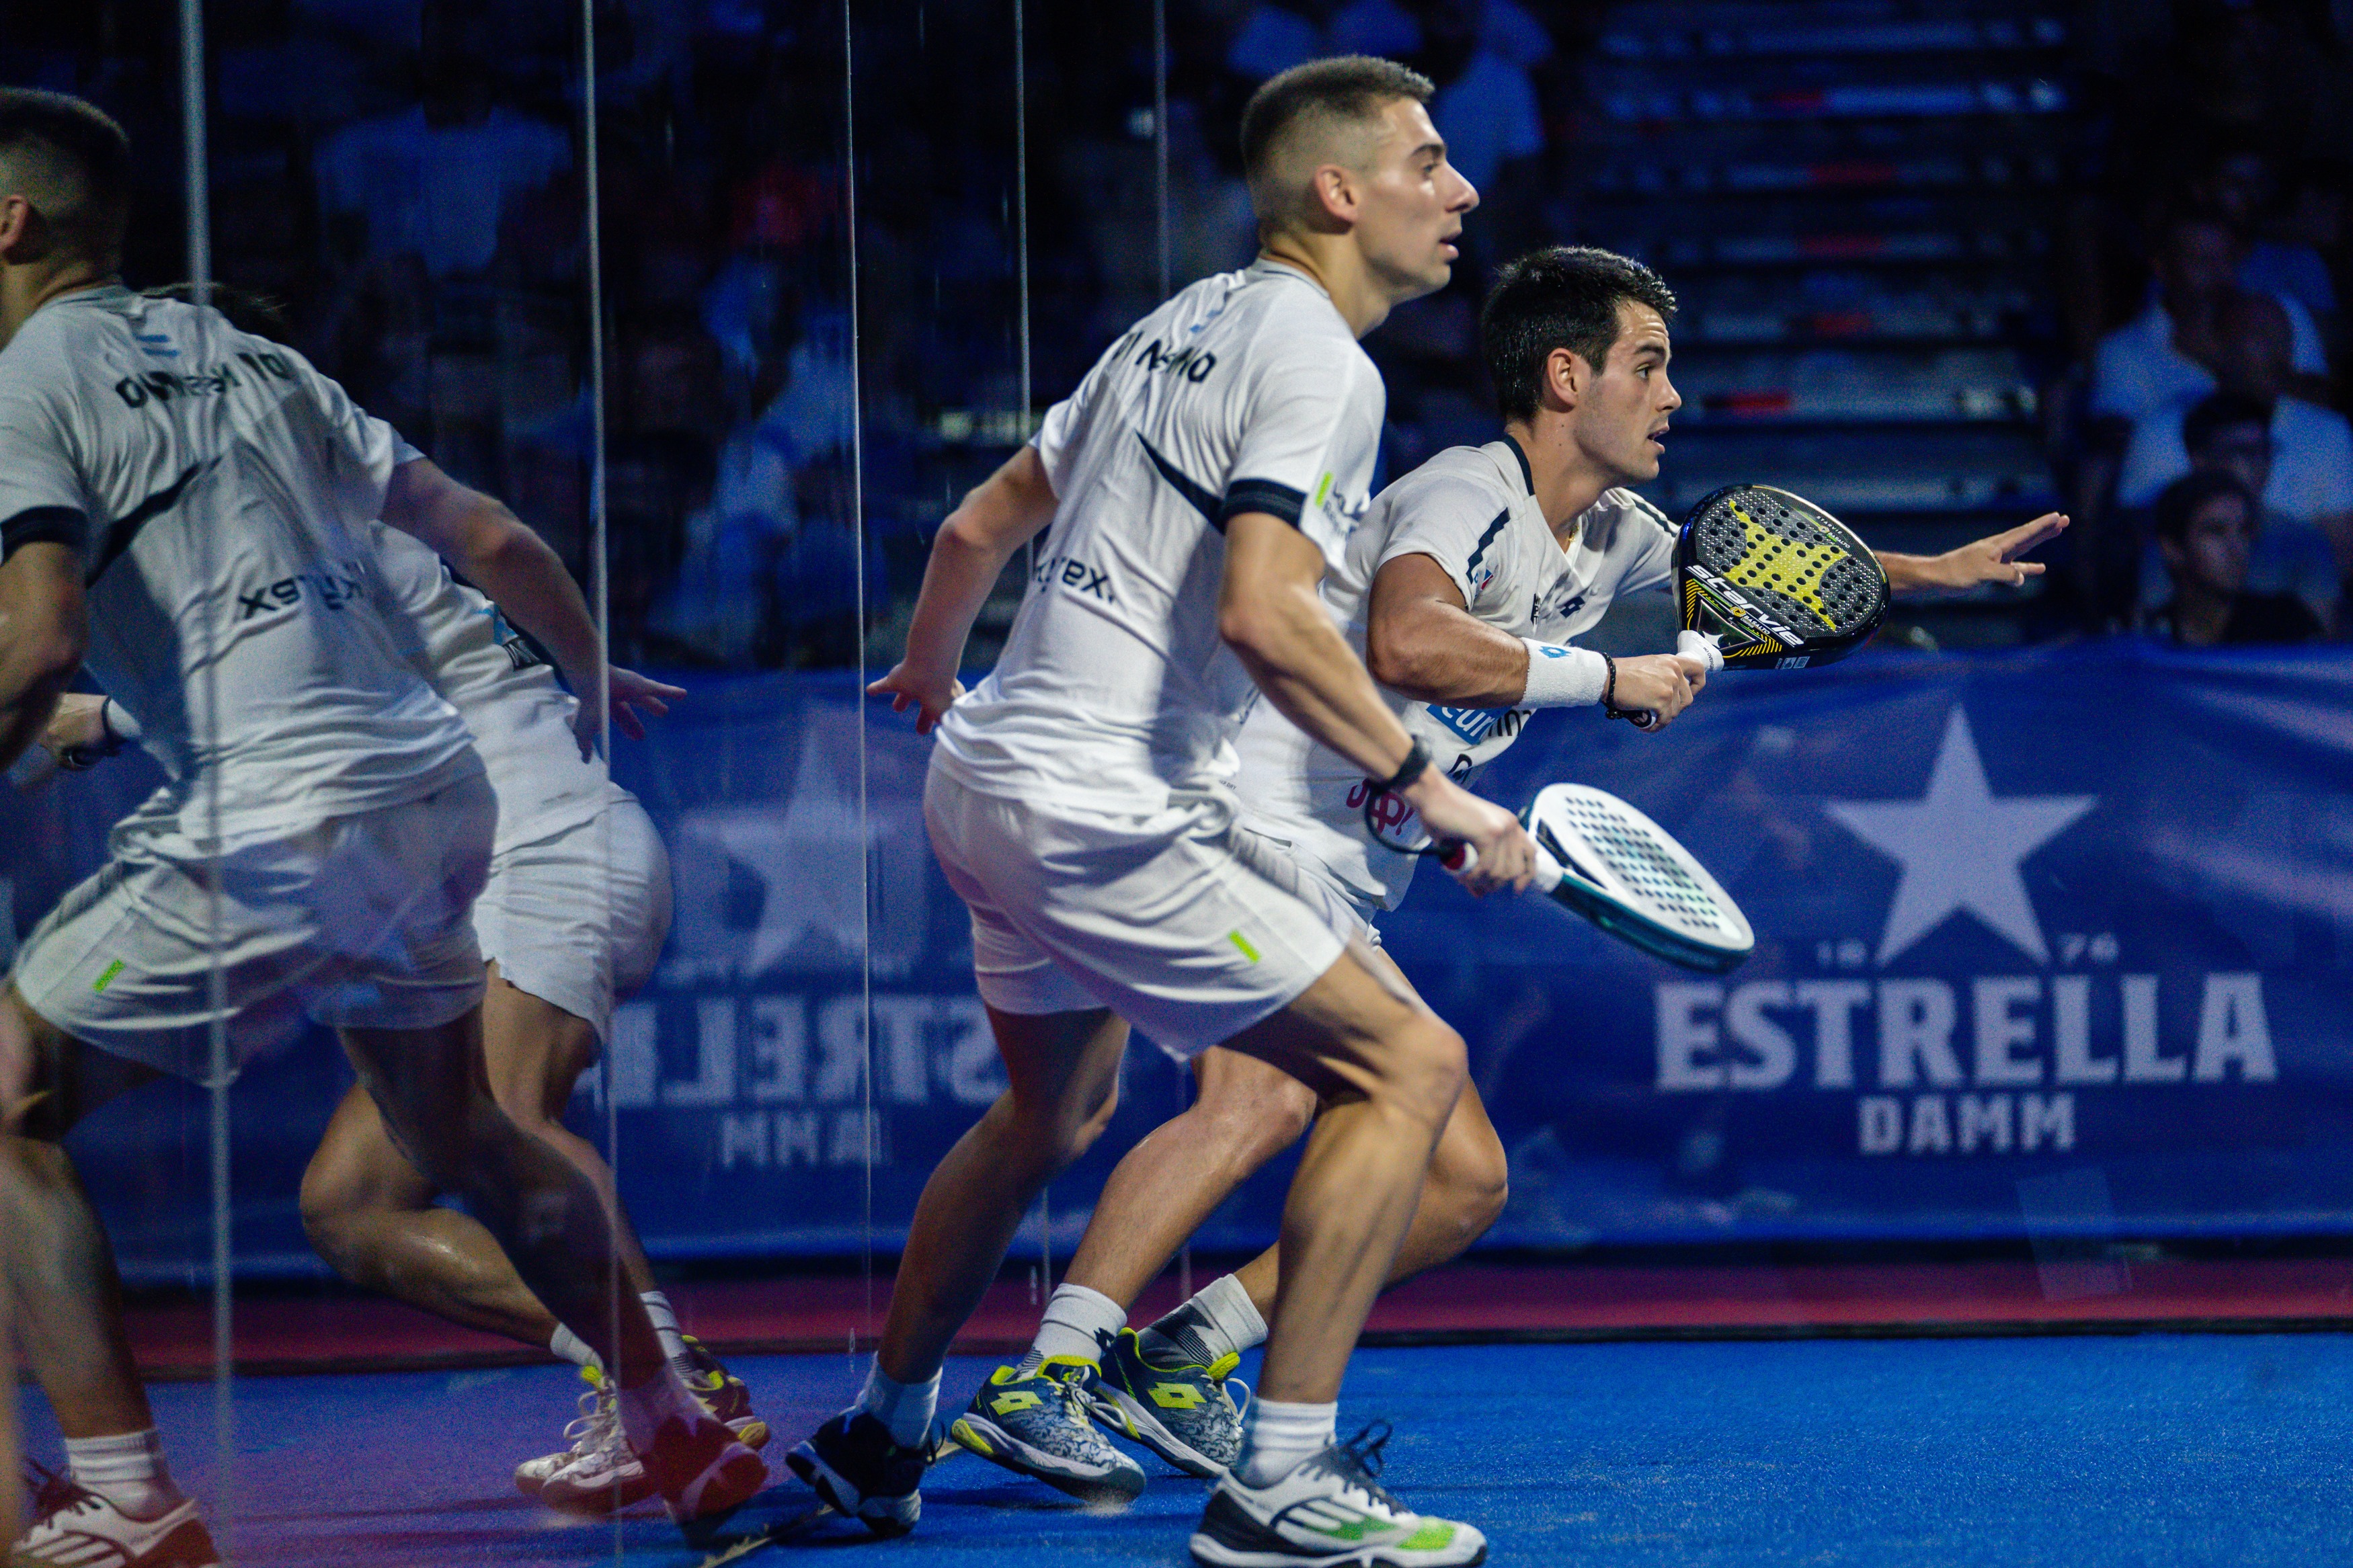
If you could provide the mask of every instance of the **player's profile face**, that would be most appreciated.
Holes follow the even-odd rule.
[[[1683,404],[1669,377],[1671,344],[1665,322],[1653,308],[1629,300],[1619,301],[1619,332],[1602,369],[1577,401],[1576,426],[1579,446],[1604,470],[1627,482],[1641,482],[1657,477],[1671,415]]]
[[[1423,104],[1409,99],[1397,99],[1383,110],[1384,131],[1374,151],[1354,229],[1356,240],[1375,273],[1388,283],[1393,301],[1418,298],[1443,288],[1450,279],[1464,216],[1479,202],[1476,189],[1446,160],[1444,142]]]

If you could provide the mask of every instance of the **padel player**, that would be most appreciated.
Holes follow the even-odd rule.
[[[377,523],[369,531],[385,584],[423,640],[429,680],[463,717],[499,805],[489,877],[471,915],[487,969],[482,1035],[492,1094],[518,1124],[569,1159],[612,1205],[624,1276],[646,1306],[668,1357],[705,1405],[754,1448],[767,1439],[744,1385],[678,1328],[674,1308],[656,1284],[601,1154],[561,1121],[575,1083],[607,1040],[614,998],[633,993],[650,974],[667,934],[672,899],[667,857],[657,830],[635,797],[580,757],[575,738],[578,707],[533,644],[415,539]],[[555,1352],[592,1383],[570,1447],[517,1467],[517,1486],[565,1511],[602,1513],[652,1495],[653,1480],[622,1438],[614,1388],[596,1351],[549,1314],[479,1220],[433,1202],[436,1191],[392,1140],[372,1099],[355,1085],[336,1110],[302,1180],[301,1212],[312,1245],[344,1278],[460,1324]],[[137,720],[111,699],[68,693],[42,739],[65,762],[105,754],[141,732]],[[681,691],[617,667],[609,673],[616,721],[640,739],[633,708],[659,714]]]
[[[1385,978],[1344,907],[1240,831],[1231,738],[1254,691],[1412,802],[1433,830],[1474,846],[1473,890],[1525,884],[1533,848],[1514,820],[1451,784],[1387,706],[1316,594],[1326,559],[1366,502],[1386,400],[1377,371],[1356,342],[1397,304],[1443,286],[1473,191],[1451,167],[1426,109],[1429,80],[1387,61],[1348,57],[1295,67],[1262,86],[1244,113],[1241,140],[1263,247],[1254,266],[1191,285],[1118,339],[1024,449],[965,500],[937,536],[902,665],[874,685],[939,729],[926,791],[926,820],[944,868],[972,910],[976,978],[1012,1086],[934,1172],[914,1216],[881,1349],[863,1395],[790,1457],[829,1502],[889,1534],[913,1524],[945,1348],[992,1280],[1024,1211],[1108,1120],[1130,1022],[1181,1058],[1222,1042],[1314,1084],[1328,1100],[1293,1186],[1285,1215],[1286,1280],[1243,1453],[1211,1497],[1191,1549],[1207,1563],[1321,1562],[1335,1536],[1399,1565],[1472,1563],[1485,1551],[1478,1531],[1410,1512],[1374,1479],[1366,1444],[1335,1442],[1335,1401],[1357,1331],[1410,1220],[1430,1153],[1464,1081],[1461,1037]],[[969,625],[1004,564],[1051,522],[1029,593],[995,672],[951,709]],[[1080,1398],[1077,1363],[1055,1362],[986,1391],[992,1409]]]
[[[397,1139],[441,1188],[462,1193],[549,1308],[593,1343],[617,1345],[622,1418],[675,1513],[694,1518],[741,1501],[765,1476],[760,1459],[711,1417],[669,1365],[642,1302],[610,1293],[611,1233],[594,1185],[553,1151],[520,1131],[486,1092],[480,1040],[481,961],[466,912],[488,867],[496,808],[462,721],[417,672],[414,632],[390,605],[366,533],[379,516],[454,561],[576,673],[599,674],[593,622],[554,552],[494,501],[450,481],[288,349],[237,331],[216,310],[135,296],[115,280],[132,174],[127,139],[100,110],[60,95],[0,90],[0,761],[1,766],[37,732],[79,661],[139,717],[170,782],[115,831],[111,865],[69,895],[26,940],[1,1004],[37,1103],[0,1152],[1,1237],[23,1344],[67,1436],[70,1473],[15,1549],[19,1561],[206,1563],[213,1556],[194,1505],[173,1487],[122,1331],[111,1252],[58,1139],[98,1104],[161,1073],[210,1079],[215,1026],[225,1029],[232,1067],[311,1016],[343,1029],[356,1068]],[[605,714],[583,711],[583,746]]]
[[[1334,561],[1323,594],[1407,728],[1466,786],[1518,736],[1535,709],[1603,704],[1673,718],[1705,678],[1698,664],[1670,654],[1614,659],[1572,646],[1623,595],[1662,587],[1670,579],[1674,528],[1629,488],[1657,477],[1667,424],[1681,402],[1669,379],[1673,296],[1648,268],[1602,250],[1562,247],[1537,251],[1503,268],[1481,318],[1483,353],[1506,425],[1497,442],[1445,450],[1383,491]],[[1215,1048],[1197,1058],[1197,1103],[1140,1142],[1112,1174],[1023,1367],[1051,1358],[1089,1368],[1074,1375],[1102,1424],[1194,1474],[1215,1474],[1237,1451],[1240,1424],[1223,1384],[1243,1351],[1261,1342],[1277,1293],[1278,1251],[1270,1250],[1141,1331],[1124,1331],[1125,1311],[1192,1232],[1250,1174],[1294,1140],[1317,1111],[1310,1089],[1258,1059]],[[1248,718],[1239,744],[1246,824],[1357,916],[1363,938],[1377,945],[1373,919],[1400,903],[1419,859],[1377,844],[1366,824],[1365,772],[1261,703]],[[1506,1194],[1507,1157],[1473,1087],[1467,1085],[1438,1146],[1414,1220],[1391,1268],[1392,1281],[1451,1259],[1499,1217]],[[1879,553],[1894,585],[1907,589],[2021,582],[2043,567],[2011,560],[2064,526],[2054,515],[1936,557]],[[989,1421],[986,1391],[965,1419],[1005,1464],[1053,1480],[1040,1456],[1070,1451],[1079,1412],[1050,1405]],[[1421,836],[1401,809],[1384,831],[1407,845]]]

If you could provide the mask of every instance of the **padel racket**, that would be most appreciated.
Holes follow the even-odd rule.
[[[1561,783],[1545,787],[1521,816],[1537,847],[1534,888],[1631,946],[1685,968],[1721,974],[1738,967],[1754,949],[1754,934],[1744,914],[1701,864],[1660,826],[1625,801],[1589,786]],[[1396,852],[1437,858],[1458,879],[1478,863],[1475,852],[1460,841],[1404,843],[1382,826],[1369,797],[1365,807],[1366,827],[1375,840]]]
[[[1835,662],[1858,647],[1879,628],[1891,601],[1888,579],[1875,555],[1851,529],[1824,510],[1788,491],[1760,485],[1736,485],[1715,490],[1692,509],[1679,534],[1672,559],[1681,626],[1711,638],[1727,668],[1800,668]]]
[[[1876,556],[1852,531],[1829,512],[1788,491],[1761,485],[1735,485],[1713,491],[1691,510],[1677,539],[1672,561],[1680,626],[1677,652],[1704,660],[1711,671],[1725,667],[1793,669],[1833,663],[1866,642],[1882,623],[1890,601],[1889,581]],[[1650,710],[1611,708],[1610,714],[1647,730],[1656,726]]]

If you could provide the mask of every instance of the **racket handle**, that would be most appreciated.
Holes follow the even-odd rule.
[[[1441,867],[1458,879],[1467,876],[1480,862],[1475,848],[1467,841],[1452,841],[1444,847],[1439,858]]]
[[[1700,661],[1710,674],[1724,668],[1725,662],[1715,636],[1702,633],[1691,628],[1685,628],[1678,633],[1676,650],[1677,655]]]
[[[1566,877],[1566,871],[1540,844],[1535,847],[1534,873],[1529,890],[1547,895],[1553,892]],[[1480,862],[1476,851],[1468,842],[1458,841],[1451,846],[1440,858],[1440,864],[1449,873],[1460,879],[1468,875]]]

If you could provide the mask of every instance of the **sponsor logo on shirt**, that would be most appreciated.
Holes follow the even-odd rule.
[[[1058,584],[1083,595],[1095,597],[1106,604],[1118,603],[1108,580],[1109,574],[1080,560],[1060,554],[1045,557],[1033,571],[1033,580],[1040,588]]]
[[[1217,354],[1189,342],[1169,352],[1157,338],[1143,343],[1141,330],[1133,330],[1120,342],[1116,353],[1124,357],[1133,347],[1138,349],[1130,363],[1150,373],[1181,376],[1187,383],[1198,385],[1206,380],[1218,363]]]
[[[1504,708],[1487,710],[1430,706],[1426,710],[1431,718],[1467,744],[1476,746],[1499,731],[1506,736],[1516,733],[1533,710]]]
[[[254,617],[290,609],[307,602],[339,613],[347,604],[366,599],[366,588],[358,562],[343,562],[332,571],[295,574],[251,591],[237,590],[240,623]]]
[[[221,395],[244,384],[235,369],[227,363],[187,373],[154,370],[120,379],[111,388],[127,406],[134,409],[169,402],[174,397]],[[267,352],[238,352],[235,357],[253,377],[290,381],[295,378],[291,364],[281,355]]]

